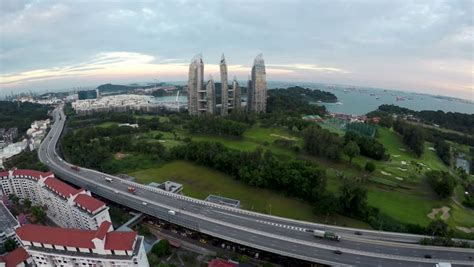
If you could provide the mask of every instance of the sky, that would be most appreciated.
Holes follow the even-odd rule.
[[[203,53],[206,79],[210,75],[219,81],[218,64],[223,52],[229,66],[229,75],[241,80],[247,80],[255,55],[263,53],[267,69],[267,80],[329,83],[376,87],[450,96],[474,100],[474,24],[473,19],[474,1],[400,0],[351,0],[345,1],[323,0],[286,1],[280,0],[194,1],[80,1],[0,0],[0,94],[8,92],[57,90],[63,88],[94,87],[104,83],[121,83],[167,81],[186,81],[190,59],[197,53]]]

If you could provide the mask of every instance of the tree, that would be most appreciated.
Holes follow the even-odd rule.
[[[450,146],[445,140],[441,139],[439,139],[434,143],[434,147],[439,158],[448,166],[450,166],[451,159],[451,155]]]
[[[46,214],[43,208],[39,206],[32,206],[31,211],[33,215],[34,215],[38,222],[43,223],[45,223],[44,222],[46,218]]]
[[[369,172],[374,172],[376,168],[375,164],[371,162],[367,162],[365,165],[365,170]]]
[[[349,141],[344,147],[344,153],[349,157],[350,161],[351,163],[353,158],[354,157],[358,155],[359,155],[360,151],[359,147],[356,142],[352,141]]]
[[[313,204],[313,211],[317,213],[324,214],[332,214],[337,212],[338,210],[338,200],[337,198],[334,194],[329,192],[325,192],[325,193],[319,196],[317,201]]]
[[[27,198],[26,197],[23,201],[23,205],[24,205],[26,209],[29,209],[30,208],[32,203],[31,200],[30,200]]]
[[[430,223],[427,227],[427,231],[433,236],[440,237],[446,237],[448,234],[448,226],[443,220],[439,219],[438,219],[431,222]]]
[[[360,150],[360,154],[365,156],[376,160],[380,160],[388,158],[388,155],[386,155],[386,150],[384,146],[374,138],[358,134],[352,131],[347,131],[344,137],[344,141],[346,144],[353,140],[358,146]]]
[[[138,227],[138,231],[139,235],[145,236],[149,236],[152,235],[152,234],[149,228],[146,226],[142,224],[141,223]]]
[[[419,157],[422,155],[424,148],[424,136],[422,131],[420,127],[408,124],[404,122],[399,119],[395,122],[393,126],[394,130],[403,136],[403,141],[405,145]]]
[[[9,196],[9,200],[14,204],[16,205],[19,204],[19,200],[21,200],[14,194],[10,194]]]
[[[438,196],[442,198],[446,198],[450,196],[453,192],[454,189],[456,185],[456,181],[454,177],[447,172],[439,171],[429,171],[425,173],[427,181]]]
[[[16,249],[17,248],[17,244],[14,239],[10,238],[8,238],[4,243],[4,250],[8,252],[10,252]]]
[[[337,160],[340,159],[342,148],[343,147],[342,140],[337,134],[332,133],[328,130],[319,128],[316,126],[310,126],[304,130],[303,135],[304,144],[304,148],[307,153],[311,155],[324,157]]]
[[[170,254],[171,252],[169,241],[165,239],[162,239],[152,247],[152,253],[159,257],[162,257]]]
[[[339,203],[341,207],[342,213],[349,216],[363,218],[366,214],[368,209],[367,202],[367,189],[363,188],[361,185],[356,182],[351,180],[345,179],[340,189]]]

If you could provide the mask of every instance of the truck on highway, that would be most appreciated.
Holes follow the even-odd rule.
[[[334,234],[336,233],[330,232],[319,230],[313,230],[313,236],[320,238],[321,238],[334,241],[339,241],[341,240],[341,236]]]
[[[128,187],[128,192],[129,192],[133,194],[137,193],[136,192],[136,188],[134,187],[130,187],[132,186]]]
[[[79,167],[77,166],[71,166],[71,169],[75,171],[79,171]]]

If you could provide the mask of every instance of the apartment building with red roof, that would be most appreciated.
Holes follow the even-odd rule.
[[[0,257],[0,267],[15,267],[32,266],[32,260],[30,256],[27,252],[23,247],[19,247],[5,255],[1,256]]]
[[[95,230],[105,221],[111,221],[108,209],[105,203],[91,196],[90,192],[84,189],[77,189],[62,181],[56,178],[52,172],[42,172],[31,170],[20,170],[16,169],[5,172],[0,172],[0,196],[14,194],[21,199],[29,199],[35,205],[39,205],[45,207],[47,216],[58,225],[62,227]]]
[[[144,241],[142,236],[138,236],[136,232],[109,231],[111,223],[106,221],[101,223],[97,230],[89,230],[66,228],[61,228],[29,224],[20,227],[16,229],[16,233],[19,240],[33,260],[37,266],[109,266],[113,267],[126,266],[149,267],[148,261],[144,247]]]

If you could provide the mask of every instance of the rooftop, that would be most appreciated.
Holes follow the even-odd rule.
[[[228,261],[226,261],[222,259],[213,259],[208,263],[208,267],[237,267],[238,265]]]
[[[92,213],[93,213],[97,210],[100,209],[105,206],[105,203],[97,199],[86,194],[78,194],[74,200],[74,201],[77,205],[86,209]]]
[[[228,206],[237,208],[240,207],[240,201],[238,200],[233,199],[215,195],[210,194],[205,200],[205,201],[214,203]]]
[[[49,178],[45,180],[45,185],[52,190],[56,192],[66,198],[72,195],[75,195],[82,191],[82,189],[76,189],[69,185],[63,182],[56,178],[52,177]]]
[[[0,203],[0,232],[11,232],[13,231],[15,227],[19,226],[19,224],[15,217],[13,216],[1,200]]]
[[[7,267],[15,267],[19,265],[21,263],[25,261],[29,258],[29,255],[26,250],[22,247],[19,247],[16,249],[4,256],[0,256],[0,262],[4,262],[6,266]]]
[[[95,247],[92,241],[95,238],[105,241],[105,250],[133,250],[135,240],[137,236],[136,232],[120,232],[116,231],[112,232],[107,232],[111,224],[110,222],[103,222],[97,230],[86,230],[67,228],[62,228],[28,224],[20,227],[16,231],[19,238],[24,241],[34,242],[59,246],[63,246],[79,248],[94,249]]]
[[[51,172],[42,172],[34,170],[22,169],[15,169],[17,170],[13,170],[13,175],[16,176],[28,176],[38,180],[42,177],[46,177],[53,176],[53,173]],[[0,177],[7,177],[8,175],[8,171],[3,171],[5,172],[0,172]]]

